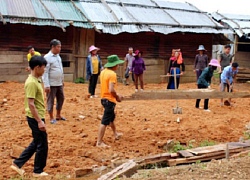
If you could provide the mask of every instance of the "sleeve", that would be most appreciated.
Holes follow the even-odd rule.
[[[42,56],[41,55],[39,52],[36,52],[37,57],[38,56]]]
[[[109,79],[109,83],[113,83],[116,84],[117,78],[116,73],[113,73],[110,77]]]
[[[182,71],[185,72],[185,64],[183,63],[181,64],[182,68]]]
[[[198,60],[198,56],[196,54],[195,58],[194,67],[194,71],[196,68],[196,67]]]
[[[25,93],[27,98],[32,98],[33,100],[36,96],[37,91],[37,87],[35,83],[33,82],[28,83],[25,87]]]
[[[43,78],[44,86],[45,88],[50,87],[49,77],[50,65],[51,67],[50,62],[45,56],[44,58],[46,59],[47,63],[44,74],[43,73]]]
[[[168,73],[172,73],[170,72],[171,70],[172,64],[170,58],[169,61]]]
[[[30,54],[27,54],[27,61],[30,61]]]
[[[86,60],[86,79],[88,80],[91,75],[91,73],[90,70],[91,72],[90,68],[90,64],[89,57],[87,57]]]
[[[206,78],[209,72],[209,71],[206,67],[206,69],[202,71],[202,73],[199,78],[199,80],[200,78],[202,82],[207,88],[209,86],[209,82],[206,81]]]

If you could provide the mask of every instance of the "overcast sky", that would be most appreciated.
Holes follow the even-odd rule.
[[[208,12],[214,12],[218,10],[218,12],[222,13],[235,14],[245,14],[250,15],[250,0],[168,0],[166,1],[171,1],[188,2],[194,5],[201,10]]]

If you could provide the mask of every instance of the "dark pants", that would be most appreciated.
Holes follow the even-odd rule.
[[[103,117],[101,123],[102,124],[107,126],[108,125],[115,120],[115,110],[114,112],[116,104],[106,99],[101,99],[101,103],[104,108],[104,112]]]
[[[36,152],[34,163],[34,173],[41,173],[46,165],[47,157],[48,153],[48,149],[47,134],[45,131],[41,131],[39,130],[37,121],[35,119],[27,117],[28,124],[32,131],[33,140],[27,148],[21,153],[20,157],[15,160],[14,161],[15,164],[20,168],[30,159],[35,152]],[[44,119],[43,120],[45,123]]]
[[[175,88],[174,81],[174,77],[170,77],[169,79],[169,83],[168,84],[167,89],[177,89],[179,88],[180,78],[176,78],[176,86],[178,87]]]
[[[208,108],[209,99],[205,99],[204,102],[204,109],[207,110]],[[207,87],[203,85],[198,84],[198,89],[206,89]],[[196,102],[196,108],[199,108],[199,106],[201,99],[197,99]]]
[[[100,75],[96,74],[92,74],[89,80],[89,94],[93,96],[94,94],[95,96],[95,91],[98,79],[98,76]]]
[[[57,110],[61,110],[64,102],[65,97],[64,96],[64,87],[62,86],[51,86],[50,89],[50,93],[47,94],[47,108],[48,112],[52,112],[53,110],[54,102],[55,97],[56,99],[56,108]]]
[[[125,72],[125,78],[128,79],[129,77],[130,68],[128,66]],[[132,77],[131,75],[132,78],[133,83],[135,81],[134,78],[134,73],[132,71]]]
[[[199,76],[202,74],[202,70],[198,69],[196,69],[196,77],[198,81]]]

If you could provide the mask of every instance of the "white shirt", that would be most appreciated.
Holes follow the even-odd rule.
[[[47,63],[43,77],[44,87],[57,86],[61,86],[63,85],[64,77],[62,62],[61,58],[59,54],[54,54],[50,51],[43,57],[46,59]]]

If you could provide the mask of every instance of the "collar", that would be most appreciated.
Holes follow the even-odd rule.
[[[57,57],[58,55],[59,54],[54,54],[50,51],[49,50],[49,55],[53,57]]]
[[[32,78],[37,80],[39,82],[37,83],[42,83],[42,79],[40,78],[41,77],[37,78],[34,76],[30,74],[29,76],[32,77]]]

